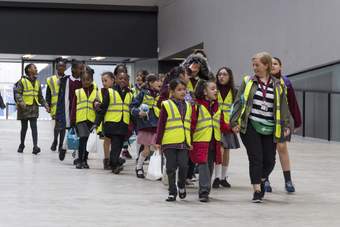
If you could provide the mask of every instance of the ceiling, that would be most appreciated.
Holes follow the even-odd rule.
[[[116,63],[123,62],[134,62],[142,59],[137,58],[134,58],[118,57],[106,57],[105,59],[97,61],[100,62],[118,62]],[[0,52],[0,61],[21,61],[24,55],[22,54],[1,54]],[[28,59],[31,60],[44,60],[42,61],[51,60],[52,61],[61,56],[57,55],[32,55],[32,57]],[[90,59],[97,56],[66,56],[68,60],[75,59],[82,61],[94,61]]]
[[[95,0],[97,1],[89,0],[0,0],[0,1],[13,2],[29,2],[50,3],[59,3],[80,4],[86,4],[107,5],[114,5],[133,6],[158,6],[160,2],[164,2],[166,0]]]

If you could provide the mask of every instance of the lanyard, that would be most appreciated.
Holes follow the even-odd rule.
[[[265,100],[267,92],[271,79],[270,76],[265,86],[264,83],[258,78],[257,77],[258,81],[258,82],[260,86],[260,88],[262,92],[263,96],[263,100]]]

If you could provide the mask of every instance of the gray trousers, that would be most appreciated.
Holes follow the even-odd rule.
[[[178,167],[178,180],[177,185],[180,189],[185,188],[185,182],[187,174],[188,168],[188,159],[189,159],[187,150],[171,149],[167,149],[164,151],[166,158],[166,171],[168,176],[169,186],[169,194],[172,195],[177,195],[176,178],[176,171]]]
[[[214,143],[210,143],[209,148],[208,155],[208,159],[207,163],[201,164],[198,165],[199,175],[199,195],[207,195],[210,193],[211,187],[211,179],[213,172],[214,168],[215,154],[215,147]]]

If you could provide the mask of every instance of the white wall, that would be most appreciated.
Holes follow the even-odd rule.
[[[334,0],[204,0],[168,0],[160,4],[158,26],[159,58],[162,59],[170,55],[202,42],[208,55],[210,65],[215,72],[218,67],[225,65],[232,67],[236,76],[240,77],[241,73],[251,73],[250,59],[254,53],[265,50],[282,59],[285,67],[285,73],[292,73],[307,68],[340,59],[340,0]]]

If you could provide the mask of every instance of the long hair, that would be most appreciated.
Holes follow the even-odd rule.
[[[234,78],[232,70],[228,67],[224,66],[222,67],[217,71],[216,76],[216,83],[218,87],[226,86],[232,93],[232,100],[234,101],[235,86],[234,82]],[[219,73],[223,70],[226,70],[229,76],[229,80],[227,84],[225,85],[220,84],[218,77]]]

